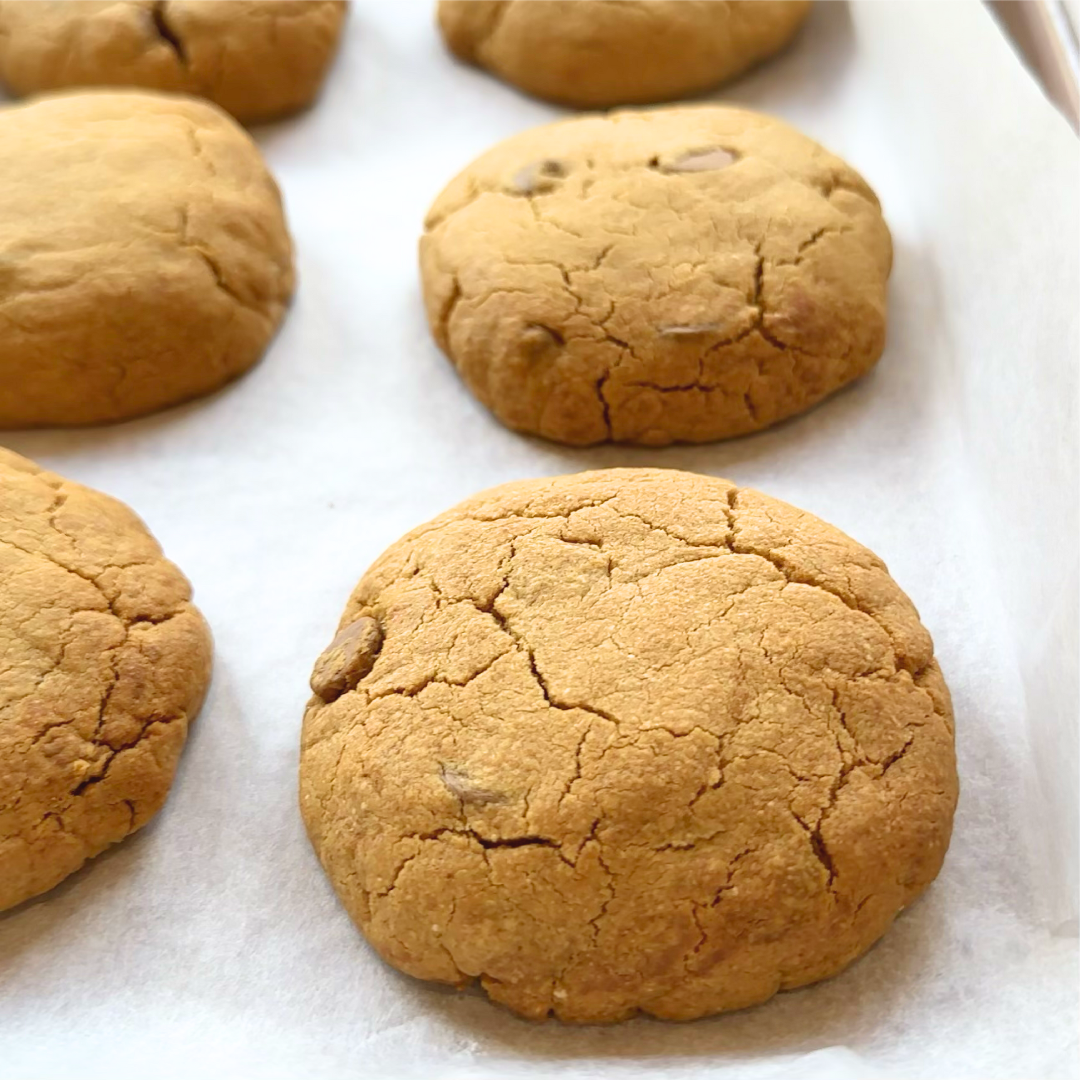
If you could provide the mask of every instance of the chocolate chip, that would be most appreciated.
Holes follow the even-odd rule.
[[[737,160],[736,155],[722,148],[713,148],[706,150],[692,151],[663,166],[664,171],[684,173],[689,172],[698,172],[723,169]]]
[[[547,159],[526,165],[516,173],[511,182],[511,186],[516,193],[530,195],[553,190],[555,186],[555,180],[564,178],[567,174],[565,167],[558,161],[553,159]]]
[[[373,618],[364,616],[358,619],[340,631],[316,661],[310,680],[311,690],[325,702],[332,702],[346,692],[355,688],[361,680],[371,671],[383,642],[383,632],[378,622]]]
[[[565,339],[561,333],[549,326],[537,323],[526,324],[521,336],[521,351],[531,359],[538,359],[552,350],[565,346]]]
[[[482,804],[504,802],[505,798],[502,794],[478,787],[471,782],[467,775],[459,770],[445,764],[440,766],[440,778],[452,795],[464,804]]]
[[[698,324],[670,325],[659,328],[658,333],[665,337],[689,337],[718,332],[722,327],[717,323],[700,323]]]

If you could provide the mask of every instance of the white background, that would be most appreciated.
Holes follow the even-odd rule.
[[[973,4],[818,4],[794,49],[717,96],[780,114],[852,162],[879,192],[896,242],[889,345],[876,372],[807,415],[761,435],[700,448],[569,450],[507,432],[471,399],[429,338],[419,297],[415,247],[424,211],[446,180],[496,139],[559,114],[448,58],[434,31],[430,2],[354,3],[344,45],[321,102],[305,116],[255,132],[283,189],[298,253],[299,293],[276,342],[254,372],[212,397],[141,421],[93,430],[5,434],[5,445],[132,504],[190,579],[217,638],[215,678],[166,808],[155,823],[42,898],[0,917],[0,1078],[163,1078],[632,1076],[783,1077],[1076,1077],[1076,917],[1078,142],[1024,73],[983,8]],[[361,571],[394,538],[479,488],[514,479],[616,464],[670,466],[726,476],[793,502],[836,524],[883,556],[929,626],[955,699],[962,792],[954,840],[941,878],[873,951],[841,977],[746,1012],[679,1026],[641,1019],[611,1029],[529,1025],[473,994],[421,984],[384,967],[341,911],[305,838],[296,805],[297,742],[310,669]]]

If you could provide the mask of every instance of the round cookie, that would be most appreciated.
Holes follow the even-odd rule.
[[[656,445],[714,440],[759,430],[802,411],[871,368],[884,347],[891,241],[876,196],[856,172],[810,139],[775,119],[738,109],[704,106],[571,119],[517,134],[482,154],[444,189],[429,212],[419,250],[425,302],[432,332],[474,394],[511,428],[582,446],[607,440]]]
[[[394,544],[364,575],[345,609],[338,636],[316,666],[303,731],[299,800],[310,838],[345,908],[385,960],[416,977],[461,985],[478,978],[490,996],[527,1017],[592,1022],[619,1020],[639,1011],[685,1020],[764,1001],[778,991],[833,976],[871,946],[937,875],[948,844],[957,790],[951,705],[926,629],[879,559],[830,525],[779,501],[719,479],[674,471],[619,469],[504,485],[473,497]]]
[[[345,0],[5,0],[0,5],[0,80],[18,95],[83,87],[132,87],[197,95],[211,100],[246,124],[268,120],[305,108],[316,98],[338,44],[346,9]]]
[[[128,418],[207,393],[248,369],[260,358],[278,326],[293,288],[292,250],[277,187],[250,136],[215,107],[190,98],[143,93],[89,92],[48,98],[0,112],[0,356],[0,427],[83,424]]]
[[[190,586],[134,514],[116,500],[46,471],[0,448],[0,745],[0,911],[47,891],[99,853],[147,823],[165,801],[191,720],[200,708],[210,677],[211,639],[203,618],[190,602]]]
[[[549,0],[543,4],[517,0],[439,0],[438,21],[447,46],[462,60],[478,65],[532,95],[576,108],[595,108],[666,101],[696,95],[735,76],[785,46],[800,27],[810,8],[809,0],[735,0],[721,4],[712,0],[636,0],[620,3]]]

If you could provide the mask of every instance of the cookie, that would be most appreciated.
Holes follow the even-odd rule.
[[[526,1017],[615,1022],[638,1011],[683,1020],[746,1006],[837,973],[871,946],[937,875],[949,841],[957,789],[950,699],[925,628],[881,561],[835,528],[775,499],[715,478],[674,471],[619,469],[508,484],[477,495],[398,541],[364,575],[345,609],[338,637],[317,666],[303,728],[299,799],[310,838],[344,906],[384,960],[419,978],[460,985],[478,979],[491,997]]]
[[[0,911],[51,889],[93,857],[147,823],[165,801],[190,723],[200,708],[210,677],[211,639],[203,618],[190,602],[190,586],[136,516],[118,501],[44,470],[9,451],[0,449],[0,892]]]
[[[17,95],[84,87],[132,87],[197,95],[211,100],[245,124],[269,120],[306,108],[316,98],[338,44],[346,10],[345,0],[52,0],[5,0],[0,5],[0,80]]]
[[[523,0],[440,0],[437,19],[447,45],[458,58],[483,68],[534,96],[580,109],[660,102],[696,95],[735,76],[784,47],[800,27],[810,8],[809,0],[736,0],[722,4],[711,0],[635,0],[623,3],[583,3],[578,0],[550,0],[540,4]]]
[[[48,98],[0,113],[0,427],[88,424],[136,416],[212,391],[254,365],[278,327],[293,288],[292,250],[278,190],[258,150],[246,133],[215,107],[190,98],[143,93],[89,92]]]
[[[655,445],[715,440],[759,430],[804,410],[871,368],[884,348],[891,240],[874,193],[854,170],[810,139],[775,119],[738,109],[708,106],[613,114],[568,120],[516,134],[480,156],[443,190],[428,214],[419,251],[426,309],[433,334],[474,394],[511,428],[583,446],[607,440]]]

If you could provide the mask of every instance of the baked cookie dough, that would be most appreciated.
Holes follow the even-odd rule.
[[[338,637],[316,665],[303,731],[299,800],[311,840],[346,909],[385,960],[415,977],[460,985],[478,979],[491,997],[527,1017],[589,1022],[621,1020],[638,1011],[679,1020],[740,1008],[837,973],[871,946],[937,875],[948,844],[957,790],[951,705],[926,629],[879,559],[833,527],[789,505],[724,480],[674,471],[619,469],[504,485],[471,498],[393,545],[364,575],[347,605]]]
[[[261,356],[279,324],[293,288],[292,250],[277,187],[250,137],[215,107],[190,98],[144,93],[88,92],[58,96],[0,111],[0,417],[0,427],[88,424],[132,417],[209,392],[251,367]]]
[[[4,0],[0,5],[0,79],[17,95],[84,87],[133,87],[190,94],[210,99],[244,123],[264,122],[305,108],[316,98],[337,47],[346,10],[345,0]]]
[[[190,586],[136,516],[118,501],[44,470],[7,450],[0,449],[0,850],[0,911],[47,891],[99,853],[147,823],[166,798],[190,723],[199,709],[210,677],[211,639],[203,618],[190,602]]]
[[[708,106],[612,114],[568,120],[517,134],[480,156],[443,190],[428,214],[419,250],[427,316],[436,339],[474,394],[511,428],[583,446],[607,440],[656,445],[714,440],[756,431],[802,411],[871,368],[884,348],[891,240],[874,193],[854,170],[810,139],[773,118],[737,109]]]
[[[809,0],[633,0],[613,3],[558,0],[539,3],[516,0],[440,0],[437,19],[448,48],[462,60],[478,65],[532,95],[580,109],[666,101],[698,94],[735,76],[787,45],[809,12]]]

